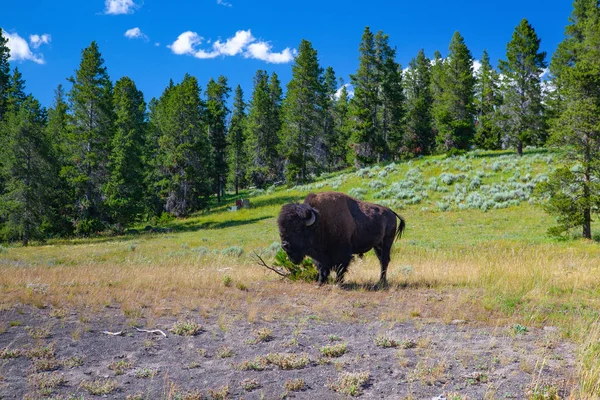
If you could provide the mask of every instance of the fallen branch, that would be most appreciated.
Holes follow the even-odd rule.
[[[101,333],[113,336],[118,336],[122,335],[123,331],[116,332],[102,331]]]
[[[140,332],[153,333],[159,333],[163,335],[165,337],[167,337],[167,335],[162,331],[158,329],[151,330],[141,329],[140,329],[136,327],[135,329]]]
[[[280,268],[272,266],[267,265],[265,261],[255,252],[254,251],[254,255],[258,258],[259,261],[258,264],[276,273],[282,277],[286,278],[291,274],[285,272]]]

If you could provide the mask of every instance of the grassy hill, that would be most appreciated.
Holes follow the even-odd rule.
[[[600,393],[600,384],[598,311],[600,307],[600,249],[594,241],[558,241],[545,235],[554,220],[542,211],[533,193],[536,183],[543,181],[560,161],[560,154],[539,150],[529,150],[520,158],[509,152],[474,152],[457,158],[429,157],[407,162],[333,174],[308,185],[250,192],[252,208],[233,212],[227,210],[233,200],[190,218],[165,222],[160,226],[171,229],[164,233],[149,233],[138,227],[141,233],[117,237],[52,241],[42,246],[2,248],[0,255],[0,305],[8,306],[17,302],[41,306],[100,307],[116,303],[129,315],[159,314],[166,307],[174,313],[184,310],[211,312],[227,307],[247,313],[248,320],[275,314],[294,315],[293,296],[299,296],[308,289],[305,283],[284,283],[258,266],[252,256],[254,251],[271,258],[277,249],[278,232],[275,220],[281,206],[286,202],[299,201],[310,192],[333,190],[345,192],[362,199],[388,205],[406,218],[407,230],[403,238],[394,245],[388,276],[391,286],[387,294],[369,292],[378,277],[378,263],[372,254],[350,266],[346,290],[335,294],[337,301],[382,301],[388,294],[398,306],[377,314],[376,318],[393,321],[408,318],[462,319],[490,324],[518,323],[524,326],[558,326],[563,336],[579,343],[581,394]],[[313,313],[325,312],[329,308],[324,299],[311,305]],[[433,304],[427,296],[439,293],[449,296],[447,301]],[[267,298],[276,302],[265,309],[255,305]]]

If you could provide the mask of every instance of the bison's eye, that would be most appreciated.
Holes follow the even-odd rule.
[[[289,242],[285,241],[282,241],[281,244],[281,246],[283,250],[287,250],[289,247]]]

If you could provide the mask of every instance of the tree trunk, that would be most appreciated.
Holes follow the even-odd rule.
[[[518,156],[522,156],[523,154],[523,142],[520,140],[518,140],[517,145],[517,152]]]

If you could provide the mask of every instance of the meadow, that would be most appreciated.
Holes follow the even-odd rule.
[[[188,219],[166,219],[152,223],[152,229],[144,224],[122,236],[103,236],[87,239],[58,239],[27,247],[4,245],[0,250],[0,338],[19,327],[12,324],[15,309],[74,313],[83,328],[107,309],[118,310],[126,325],[151,327],[161,320],[177,321],[214,319],[216,325],[235,325],[241,321],[252,326],[265,322],[278,326],[310,316],[316,320],[351,323],[376,323],[391,327],[396,323],[451,325],[457,321],[477,327],[491,327],[498,330],[556,330],[558,341],[574,344],[574,377],[560,395],[547,383],[545,392],[523,391],[516,398],[597,398],[600,394],[600,334],[598,311],[600,307],[600,249],[597,242],[574,237],[562,240],[549,237],[546,232],[554,220],[542,210],[534,190],[561,161],[561,153],[529,148],[521,158],[510,152],[474,152],[458,157],[432,157],[327,175],[310,184],[291,188],[279,187],[244,192],[241,196],[250,198],[252,208],[229,212],[234,197]],[[379,265],[372,252],[351,264],[345,285],[316,288],[314,283],[284,281],[258,264],[254,252],[270,263],[279,247],[276,216],[285,202],[300,201],[310,192],[334,190],[391,207],[408,221],[404,237],[394,244],[388,275],[389,289],[375,290]],[[530,371],[532,383],[541,381],[544,367]],[[501,398],[500,393],[488,390],[485,398]]]

